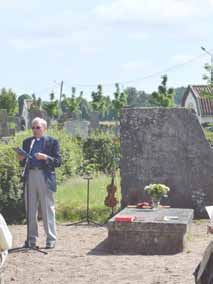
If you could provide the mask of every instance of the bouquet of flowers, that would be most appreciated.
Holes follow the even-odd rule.
[[[167,195],[170,190],[170,188],[163,184],[150,184],[146,186],[145,187],[144,189],[150,197],[151,199],[161,201],[159,200],[163,197],[167,197],[169,195]]]

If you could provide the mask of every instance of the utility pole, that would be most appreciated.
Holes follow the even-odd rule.
[[[211,59],[211,84],[213,84],[213,53],[212,53],[205,48],[206,47],[201,46],[201,49],[206,53],[209,55],[210,55]]]
[[[60,116],[62,113],[61,103],[63,91],[63,82],[64,84],[63,79],[60,84],[60,90],[59,103],[59,108]]]

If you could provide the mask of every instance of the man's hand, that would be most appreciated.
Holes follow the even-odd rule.
[[[48,156],[45,154],[38,152],[39,153],[35,153],[35,156],[37,160],[47,160]]]

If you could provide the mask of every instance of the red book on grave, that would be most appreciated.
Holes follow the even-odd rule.
[[[116,216],[115,219],[116,222],[132,222],[137,218],[134,216]]]

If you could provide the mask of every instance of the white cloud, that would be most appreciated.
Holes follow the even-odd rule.
[[[132,83],[136,84],[135,83],[141,80],[138,79],[148,76],[153,73],[154,68],[155,66],[149,61],[145,59],[143,61],[139,60],[131,60],[125,63],[120,67],[120,71],[118,74],[118,80],[123,81],[124,81],[128,84],[127,85]]]
[[[17,49],[34,49],[43,48],[51,46],[58,46],[71,43],[70,42],[70,40],[66,38],[62,41],[57,38],[45,37],[47,38],[34,38],[36,39],[30,38],[21,38],[11,39],[10,42],[11,46]]]
[[[20,12],[33,11],[35,9],[40,7],[41,5],[41,3],[39,3],[39,1],[20,0],[19,0],[0,0],[0,8],[1,12],[5,10],[14,11],[22,11]]]
[[[95,8],[95,13],[98,18],[106,21],[119,22],[119,21],[126,22],[151,22],[156,23],[161,22],[174,21],[176,20],[181,21],[185,18],[186,19],[189,17],[196,16],[200,15],[201,8],[203,8],[203,1],[199,0],[142,0],[114,0],[110,4],[100,5]],[[208,11],[207,6],[205,6],[207,11]]]
[[[149,34],[145,32],[135,32],[129,35],[129,39],[131,39],[141,41],[146,40],[150,38],[150,34]]]
[[[16,26],[18,27],[13,26],[13,30],[11,33],[7,33],[8,41],[12,47],[20,50],[45,48],[51,47],[49,48],[59,47],[66,48],[75,46],[79,47],[82,53],[85,51],[85,53],[94,53],[97,49],[99,44],[103,43],[104,36],[103,29],[98,30],[96,25],[94,23],[90,24],[90,20],[87,15],[75,13],[71,10],[64,10],[57,13],[50,14],[44,15],[40,15],[39,18],[28,19],[24,19],[24,21]]]
[[[192,56],[184,54],[178,54],[174,55],[171,59],[171,63],[174,64],[183,64],[192,59]]]
[[[15,0],[10,0],[4,1],[6,0],[0,0],[0,8],[3,9],[7,9],[16,8],[21,5],[22,6],[27,3],[26,2],[22,4],[21,1]],[[23,0],[22,2],[24,2]]]
[[[144,71],[144,73],[146,69],[145,68],[145,64],[141,62],[132,60],[133,61],[129,61],[122,66],[123,71],[134,72],[139,72]]]

